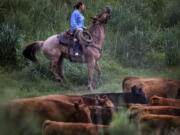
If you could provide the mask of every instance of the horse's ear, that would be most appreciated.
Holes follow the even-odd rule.
[[[95,15],[94,17],[90,17],[91,19],[96,20],[97,20],[97,17]]]

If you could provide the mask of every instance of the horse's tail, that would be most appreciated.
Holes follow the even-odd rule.
[[[36,57],[36,55],[35,55],[38,50],[43,46],[44,42],[45,41],[36,41],[31,43],[27,45],[26,45],[25,49],[23,51],[23,56],[28,59],[29,59],[34,62],[37,63],[39,63]]]

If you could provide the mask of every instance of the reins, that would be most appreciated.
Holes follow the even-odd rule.
[[[102,53],[102,49],[94,45],[85,45],[86,49],[88,47],[90,47],[97,49],[100,53]]]

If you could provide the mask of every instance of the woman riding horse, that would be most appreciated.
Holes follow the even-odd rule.
[[[98,61],[100,58],[102,53],[102,49],[105,37],[105,31],[104,24],[106,24],[110,16],[111,10],[110,8],[106,7],[98,16],[92,17],[93,21],[93,22],[92,26],[88,29],[90,34],[91,34],[93,41],[89,43],[85,42],[83,43],[80,39],[81,46],[82,44],[83,53],[80,57],[76,57],[79,59],[75,59],[76,62],[87,63],[88,73],[88,89],[93,89],[93,75],[94,69],[98,72],[99,77],[100,76],[101,70]],[[67,56],[71,56],[67,47],[59,43],[59,34],[55,34],[57,35],[50,36],[47,40],[43,41],[36,41],[29,44],[26,47],[23,51],[23,55],[27,58],[34,62],[39,63],[35,55],[37,50],[41,49],[44,55],[50,60],[51,64],[49,71],[53,73],[56,79],[62,81],[66,82],[66,79],[64,75],[64,66],[63,62],[64,58],[70,58]],[[58,73],[58,68],[60,69]]]
[[[84,25],[84,15],[83,17],[82,13],[85,9],[85,4],[81,2],[78,2],[74,7],[75,9],[71,15],[70,23],[71,25],[71,33],[74,33],[84,31],[82,30],[86,28]],[[75,45],[73,49],[73,54],[76,56],[80,55],[79,54],[78,52],[80,48],[80,44],[78,39],[75,43]]]

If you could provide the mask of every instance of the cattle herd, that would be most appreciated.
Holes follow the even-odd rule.
[[[146,126],[151,129],[153,129],[154,133],[158,135],[163,135],[167,134],[172,131],[176,132],[180,132],[180,81],[178,80],[155,78],[125,77],[122,84],[123,89],[123,93],[100,93],[85,95],[48,95],[39,97],[18,99],[13,100],[2,103],[3,109],[5,113],[4,118],[10,123],[15,123],[16,126],[24,124],[28,117],[31,121],[31,125],[34,121],[38,127],[41,127],[42,131],[41,135],[100,135],[98,134],[108,135],[110,134],[109,130],[111,127],[111,123],[114,112],[115,113],[122,110],[120,109],[128,108],[127,111],[130,121],[132,122],[139,123],[136,125],[141,127],[142,133],[147,134]],[[24,128],[20,134],[22,134],[26,128]],[[33,135],[33,132],[29,134]]]

